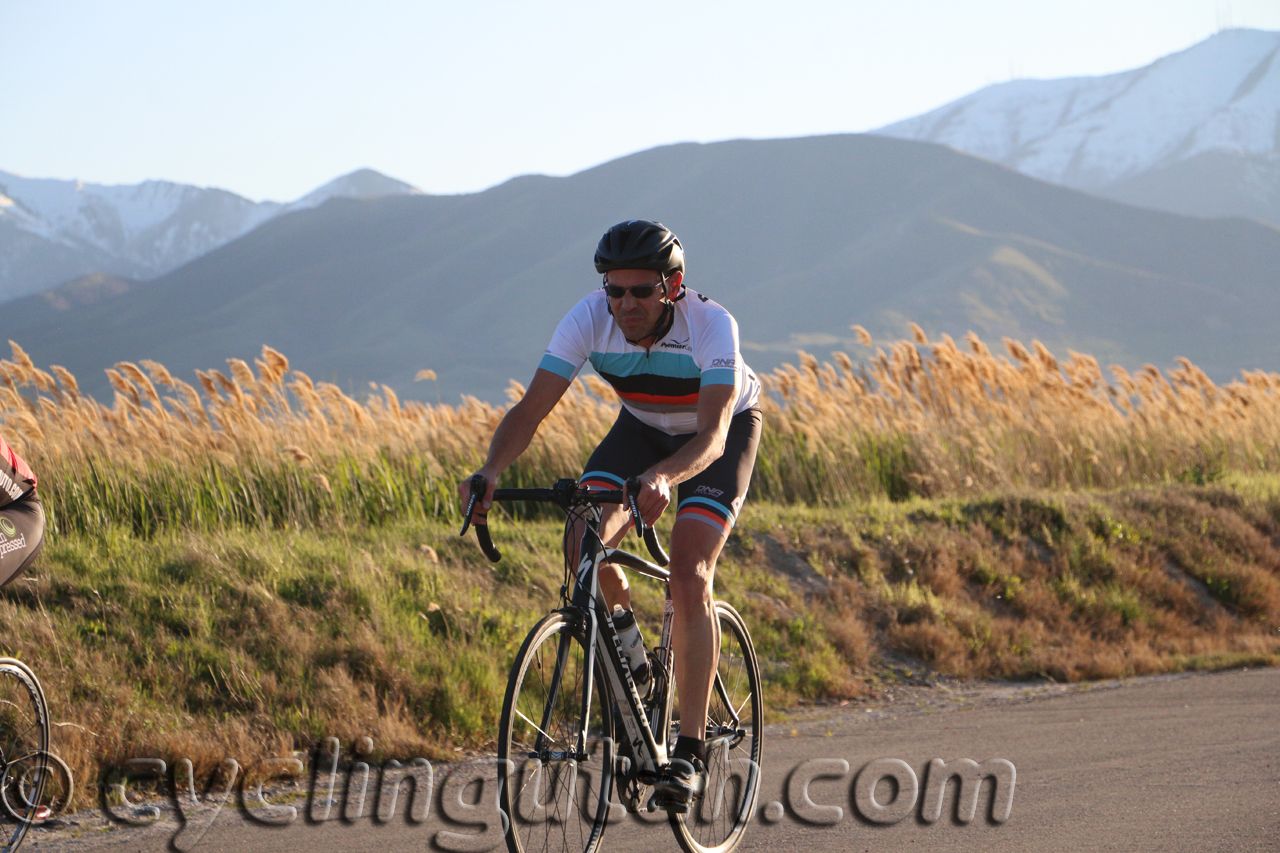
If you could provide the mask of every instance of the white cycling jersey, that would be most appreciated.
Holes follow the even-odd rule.
[[[723,307],[706,297],[685,287],[685,296],[674,304],[675,314],[670,331],[648,350],[629,343],[608,310],[607,298],[603,290],[596,290],[585,297],[562,319],[539,366],[569,380],[574,378],[587,360],[618,394],[624,406],[642,422],[674,436],[696,432],[699,389],[706,385],[734,385],[738,391],[732,412],[736,415],[758,404],[760,381],[741,358],[737,322]]]

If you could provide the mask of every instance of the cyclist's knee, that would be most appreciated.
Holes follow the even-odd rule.
[[[682,558],[673,555],[669,569],[671,573],[669,581],[673,598],[678,599],[692,598],[707,601],[711,600],[715,564],[713,559]]]

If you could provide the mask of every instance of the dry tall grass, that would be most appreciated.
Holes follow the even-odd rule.
[[[972,333],[963,351],[948,336],[931,345],[917,327],[915,341],[900,341],[858,365],[844,353],[824,365],[808,354],[764,378],[766,431],[754,485],[756,498],[783,502],[835,503],[878,496],[940,495],[1025,487],[1059,489],[1213,480],[1224,470],[1280,471],[1280,374],[1246,371],[1241,379],[1219,387],[1187,360],[1166,375],[1150,365],[1133,374],[1113,365],[1109,382],[1095,359],[1075,352],[1063,363],[1036,341],[1030,349],[1006,338],[1008,357],[994,354]],[[43,371],[14,343],[12,360],[0,361],[0,429],[43,479],[58,530],[97,530],[124,523],[143,535],[162,527],[214,529],[228,523],[306,526],[344,518],[375,522],[392,517],[453,517],[453,483],[478,465],[504,408],[467,397],[457,406],[403,402],[385,385],[358,402],[331,383],[316,383],[267,346],[254,369],[241,360],[228,359],[229,371],[198,371],[199,389],[154,362],[121,363],[106,371],[116,394],[111,407],[80,394],[75,378],[60,366]],[[575,383],[506,480],[509,485],[543,484],[576,472],[613,419],[618,401],[607,384],[593,377]],[[514,381],[508,393],[516,400],[524,390]]]
[[[914,341],[899,341],[861,367],[839,352],[834,366],[801,352],[799,367],[788,365],[764,378],[766,421],[772,427],[757,475],[760,490],[776,501],[826,501],[882,492],[896,499],[913,494],[932,496],[1024,487],[1060,489],[1214,480],[1225,470],[1275,471],[1280,461],[1280,374],[1245,371],[1241,379],[1219,387],[1185,358],[1166,376],[1150,364],[1133,374],[1113,364],[1109,383],[1095,358],[1074,352],[1062,363],[1037,341],[1030,350],[1015,340],[1003,340],[1009,356],[995,355],[971,332],[964,352],[948,335],[931,345],[917,326]],[[868,347],[872,339],[859,327],[859,336]]]
[[[154,362],[122,362],[106,371],[116,395],[110,408],[80,393],[74,376],[61,367],[39,370],[16,343],[13,361],[0,361],[0,425],[8,439],[36,470],[57,531],[93,531],[121,523],[144,535],[164,527],[214,530],[229,524],[305,526],[346,518],[374,522],[393,517],[451,517],[455,512],[454,485],[459,475],[478,466],[503,409],[467,396],[458,406],[404,403],[385,385],[359,403],[330,383],[316,383],[267,346],[254,369],[239,359],[229,359],[229,376],[218,370],[198,371],[199,390]],[[532,448],[513,470],[513,482],[542,484],[577,469],[595,438],[607,429],[616,410],[577,383],[545,424]],[[513,382],[509,393],[517,399],[524,389]]]

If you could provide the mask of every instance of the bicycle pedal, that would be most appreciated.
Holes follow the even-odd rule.
[[[671,802],[663,798],[656,792],[651,796],[647,805],[648,811],[651,813],[661,810],[677,814],[687,814],[691,811],[693,803],[697,802],[698,797],[686,802]]]

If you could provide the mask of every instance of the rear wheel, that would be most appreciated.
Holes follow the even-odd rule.
[[[508,819],[506,838],[509,853],[591,853],[597,849],[606,826],[612,792],[614,764],[613,727],[608,690],[600,664],[595,665],[594,688],[586,721],[581,711],[586,690],[586,647],[583,635],[562,613],[551,613],[530,632],[513,665],[500,720],[498,758],[512,762],[499,771],[499,800]],[[585,732],[585,749],[579,751],[581,733]]]
[[[34,754],[16,760],[6,779],[6,784],[0,790],[0,805],[12,819],[19,820],[32,801],[38,804],[31,820],[38,825],[60,814],[74,797],[74,780],[70,768],[62,758],[51,752],[46,754],[46,762],[42,772]],[[36,791],[41,788],[42,792],[37,796]]]
[[[707,754],[707,777],[703,797],[685,814],[669,813],[669,820],[681,848],[688,853],[728,853],[738,845],[754,811],[760,793],[763,708],[758,664],[748,631],[740,615],[727,603],[716,601],[721,636],[720,653],[710,703],[706,732]],[[671,737],[673,743],[678,726],[678,720],[672,722]]]
[[[0,780],[0,791],[22,791],[6,807],[13,819],[0,834],[0,853],[11,853],[19,848],[31,824],[37,822],[47,774],[49,738],[49,723],[46,700],[35,674],[22,662],[9,658],[0,658]]]

